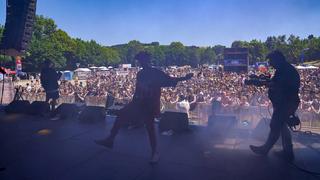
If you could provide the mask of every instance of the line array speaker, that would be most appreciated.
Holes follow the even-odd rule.
[[[27,48],[29,42],[30,42],[32,35],[34,20],[35,20],[36,4],[37,0],[7,0],[6,13],[6,21],[4,30],[0,46],[0,53],[11,56],[15,56],[23,54]]]

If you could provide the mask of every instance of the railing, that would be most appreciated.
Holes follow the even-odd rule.
[[[231,107],[223,107],[217,111],[216,110],[215,114],[220,115],[224,115],[235,116],[239,122],[245,122],[253,125],[254,126],[262,119],[270,119],[272,114],[273,110],[271,106],[267,107],[268,106],[246,106],[242,107],[238,106]],[[197,103],[195,109],[189,112],[189,118],[191,123],[198,125],[207,126],[209,116],[214,113],[211,104],[201,103]],[[297,113],[301,121],[301,126],[302,130],[315,131],[320,131],[320,114],[313,112],[306,111],[298,108]],[[176,108],[176,104],[166,103],[162,105],[164,106],[161,111],[174,111],[179,112],[179,108]]]
[[[105,106],[106,100],[106,98],[104,97],[90,96],[86,96],[84,100],[84,103],[89,106]],[[27,100],[31,102],[36,101],[45,101],[45,95],[46,94],[42,93],[35,95],[31,93],[24,93],[22,96],[24,100]],[[58,104],[59,105],[63,103],[75,103],[75,96],[73,95],[60,95],[60,96],[57,102]]]
[[[260,106],[230,106],[228,107],[223,107],[215,112],[218,115],[228,115],[235,116],[239,122],[245,122],[250,123],[254,125],[258,123],[262,119],[266,119],[271,118],[272,111],[272,107]],[[196,125],[207,126],[209,116],[214,113],[212,108],[212,104],[202,103],[197,103],[194,109],[188,112],[189,119],[191,123]],[[300,109],[296,112],[300,118],[302,122],[302,130],[320,131],[320,114],[313,112],[305,111]],[[106,97],[88,96],[84,98],[86,105],[93,106],[105,106],[106,102]],[[24,94],[23,97],[25,100],[34,101],[45,101],[45,94],[36,95],[28,94]],[[181,112],[176,106],[176,104],[168,103],[162,103],[162,112],[166,111],[170,111]],[[58,100],[58,104],[65,103],[74,103],[76,98],[72,95],[69,96],[61,96]]]
[[[4,104],[8,104],[13,100],[15,91],[14,90],[13,82],[12,82],[11,78],[7,78],[7,76],[4,81],[4,84],[3,81],[4,80],[0,80],[0,94],[0,98],[2,98],[2,103]],[[3,92],[1,91],[4,90]],[[3,97],[1,97],[2,96],[3,94]],[[4,88],[3,86],[4,85]]]

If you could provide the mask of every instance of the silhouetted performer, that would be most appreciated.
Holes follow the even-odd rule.
[[[177,78],[171,77],[159,70],[151,67],[150,63],[151,57],[150,53],[145,52],[141,52],[136,55],[135,59],[137,59],[143,69],[137,73],[136,87],[134,95],[132,101],[120,110],[119,114],[115,121],[110,134],[106,139],[94,141],[98,144],[109,148],[113,147],[114,140],[120,128],[126,123],[132,119],[138,119],[144,122],[147,130],[152,151],[152,155],[150,163],[156,163],[159,159],[159,155],[157,151],[157,144],[154,123],[154,118],[160,114],[160,105],[161,87],[175,87],[178,82],[181,81],[187,80],[192,78],[193,74],[189,74],[184,77]]]
[[[279,51],[275,51],[270,53],[267,57],[270,61],[270,65],[274,67],[276,71],[270,83],[267,84],[267,87],[269,87],[268,94],[273,106],[273,112],[270,124],[270,131],[267,140],[264,145],[260,146],[250,146],[251,150],[257,154],[266,155],[276,142],[281,134],[283,150],[281,154],[284,158],[290,162],[294,160],[294,155],[293,151],[292,138],[286,121],[288,121],[290,115],[293,115],[297,109],[300,102],[298,94],[300,86],[300,77],[297,71],[291,64],[287,62],[283,54]]]
[[[62,75],[61,72],[58,73],[55,71],[53,62],[49,60],[46,60],[44,63],[43,69],[41,70],[41,74],[40,78],[42,86],[45,90],[46,94],[46,102],[48,102],[51,100],[50,104],[51,106],[51,110],[54,111],[57,104],[57,100],[59,97],[59,88],[58,81]]]

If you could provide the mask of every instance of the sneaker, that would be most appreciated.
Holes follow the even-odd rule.
[[[275,151],[277,152],[274,152],[274,155],[280,159],[282,159],[290,163],[294,161],[295,157],[293,152]]]
[[[152,156],[150,161],[148,162],[151,164],[157,164],[158,163],[160,158],[159,153],[154,153]]]
[[[251,145],[249,146],[252,151],[256,154],[260,155],[265,156],[268,154],[268,151],[269,150],[265,149],[265,147],[261,146],[255,146]]]
[[[55,121],[60,119],[60,117],[58,116],[57,116],[50,118],[51,121]]]
[[[167,136],[172,136],[174,132],[173,130],[167,130],[169,131],[165,131],[160,134]]]
[[[113,143],[114,144],[113,140],[111,140],[107,138],[108,139],[96,140],[94,141],[96,144],[106,147],[110,149],[114,148],[113,147]]]
[[[129,127],[128,125],[128,130],[136,129],[138,127],[134,125],[130,125]]]

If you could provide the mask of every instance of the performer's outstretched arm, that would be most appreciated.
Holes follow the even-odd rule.
[[[193,77],[193,73],[190,73],[185,76],[183,77],[174,78],[176,77],[170,77],[172,78],[176,81],[178,82],[181,81],[185,81],[191,79]]]
[[[193,73],[190,73],[183,77],[172,77],[168,75],[161,71],[159,71],[159,75],[160,85],[162,87],[175,87],[176,85],[179,81],[183,81],[191,79],[193,77]]]

